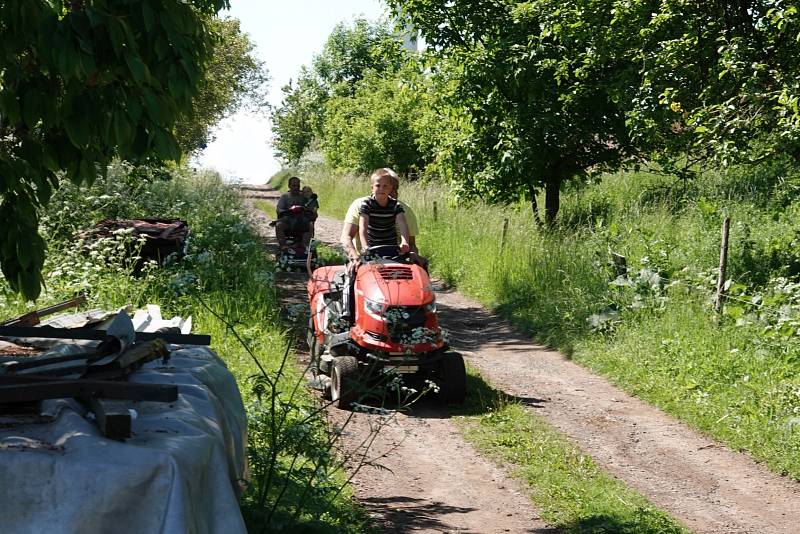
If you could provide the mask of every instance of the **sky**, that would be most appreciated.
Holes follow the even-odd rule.
[[[271,105],[278,106],[281,100],[281,88],[297,76],[302,65],[310,65],[314,55],[320,52],[327,38],[337,23],[351,21],[361,15],[372,21],[384,16],[385,6],[380,0],[230,0],[231,10],[220,13],[239,19],[243,30],[257,46],[255,53],[265,64],[271,79],[269,83],[269,100]],[[226,180],[261,185],[280,169],[280,162],[273,157],[273,150],[269,143],[270,125],[267,116],[260,117],[243,111],[223,121],[216,130],[216,138],[195,160],[196,165],[216,169]]]

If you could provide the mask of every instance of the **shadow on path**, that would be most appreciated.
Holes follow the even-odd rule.
[[[442,532],[452,532],[452,526],[442,520],[446,516],[453,514],[465,514],[475,511],[475,508],[450,506],[440,502],[401,496],[393,497],[374,497],[362,499],[362,502],[381,530],[387,533],[403,533],[420,530]],[[553,534],[561,531],[553,528],[531,528],[520,532],[536,534]],[[483,534],[491,531],[491,526],[487,525],[485,530],[476,531],[470,530],[457,530],[462,534]]]

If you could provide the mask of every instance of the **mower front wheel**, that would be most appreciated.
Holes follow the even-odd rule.
[[[455,353],[446,353],[440,362],[441,381],[439,395],[443,403],[450,404],[460,404],[464,402],[466,394],[466,374],[465,365],[461,354]]]
[[[357,398],[356,392],[358,369],[358,361],[355,357],[349,356],[340,356],[333,360],[331,371],[331,399],[336,407],[342,409],[347,409]]]

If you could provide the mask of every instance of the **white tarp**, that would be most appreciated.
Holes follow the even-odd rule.
[[[174,350],[166,366],[160,361],[150,362],[130,376],[130,382],[178,384],[179,398],[175,403],[130,402],[136,416],[132,424],[133,435],[122,443],[104,437],[83,405],[73,399],[45,400],[41,416],[27,420],[0,416],[0,532],[27,533],[229,533],[246,532],[237,501],[242,485],[248,477],[246,462],[246,416],[236,382],[220,358],[208,348],[171,346]]]

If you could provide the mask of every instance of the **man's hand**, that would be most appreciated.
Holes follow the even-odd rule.
[[[352,263],[358,260],[358,253],[354,247],[353,240],[358,231],[358,226],[345,222],[343,226],[340,239],[340,243],[346,254],[351,264]]]

